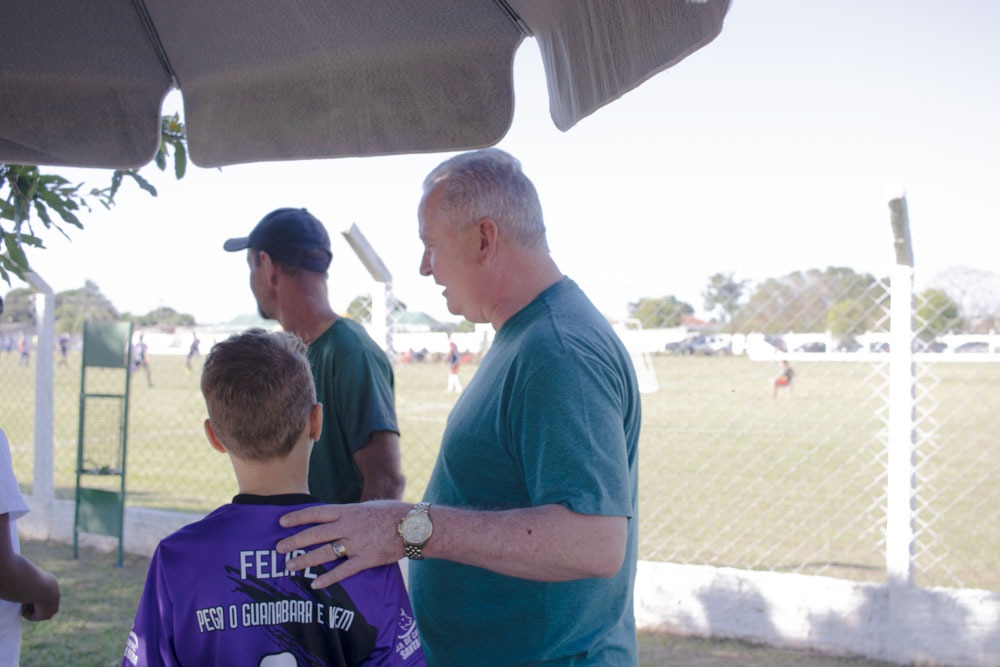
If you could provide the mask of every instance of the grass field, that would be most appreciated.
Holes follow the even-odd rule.
[[[653,359],[660,391],[644,395],[640,469],[640,558],[814,574],[882,581],[885,494],[886,363],[797,362],[794,388],[771,400],[769,380],[776,366],[743,358],[663,357]],[[940,363],[920,373],[916,391],[921,419],[918,453],[918,584],[1000,589],[1000,450],[995,446],[1000,402],[993,389],[1000,384],[1000,364]],[[187,372],[183,357],[153,357],[151,388],[141,374],[133,376],[129,416],[126,486],[130,505],[203,512],[228,500],[236,490],[227,460],[207,445],[201,428],[206,411],[198,388],[198,372]],[[444,364],[417,363],[397,365],[397,408],[401,428],[408,501],[419,499],[427,480],[454,395],[445,393],[446,371]],[[0,424],[8,434],[19,480],[27,487],[33,474],[34,368],[18,367],[16,355],[0,355]],[[74,497],[80,379],[79,358],[71,356],[68,366],[55,366],[55,462],[57,495]],[[113,402],[88,406],[86,458],[96,466],[114,466],[118,406]],[[115,379],[88,375],[88,391],[113,391]],[[88,476],[86,485],[117,485],[118,477]],[[462,366],[463,382],[467,384],[476,366]]]
[[[115,555],[81,548],[79,560],[73,560],[68,545],[25,540],[21,547],[24,555],[40,566],[56,574],[61,586],[62,600],[60,612],[47,623],[24,623],[21,667],[53,667],[67,665],[94,667],[120,665],[122,651],[137,605],[148,564],[148,559],[127,555],[122,568],[115,567]],[[639,634],[640,666],[645,667],[874,667],[887,667],[886,663],[829,657],[807,652],[781,650],[734,641],[717,641],[660,634]]]

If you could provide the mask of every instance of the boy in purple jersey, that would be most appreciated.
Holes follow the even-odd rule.
[[[229,455],[240,488],[234,500],[162,540],[154,553],[122,662],[123,666],[156,665],[247,665],[251,666],[360,665],[416,666],[426,664],[399,566],[395,563],[359,573],[330,588],[313,590],[309,584],[325,569],[313,568],[290,573],[285,567],[286,556],[276,552],[275,543],[295,531],[279,527],[278,517],[290,510],[320,503],[308,494],[308,465],[312,444],[322,427],[322,406],[317,403],[306,348],[297,336],[252,329],[215,345],[205,361],[201,383],[209,414],[204,427],[212,447]],[[349,556],[339,541],[331,545],[340,558],[332,564],[334,568]]]

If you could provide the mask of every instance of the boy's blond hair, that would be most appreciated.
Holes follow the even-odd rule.
[[[201,382],[211,424],[216,436],[231,454],[243,460],[260,462],[287,457],[308,425],[311,410],[317,399],[305,344],[294,334],[283,332],[270,333],[255,327],[213,346],[205,361]]]

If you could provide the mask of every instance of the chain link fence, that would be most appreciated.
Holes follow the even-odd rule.
[[[205,328],[187,327],[164,331],[153,328],[134,332],[135,341],[141,333],[149,347],[149,368],[133,370],[129,390],[126,448],[127,506],[202,513],[230,500],[238,490],[227,458],[209,447],[202,427],[207,414],[199,383],[203,355],[187,357],[193,336],[198,335],[203,350],[241,327]],[[447,373],[443,350],[426,350],[426,344],[447,343],[446,333],[422,337],[416,354],[399,354],[395,366],[398,417],[402,433],[404,473],[407,477],[406,500],[419,500],[433,464],[446,418],[458,395],[446,393]],[[8,331],[0,333],[0,371],[5,379],[0,389],[0,424],[9,438],[16,476],[26,494],[32,492],[35,450],[34,417],[37,347],[35,328],[23,328],[33,346],[29,355],[22,359],[17,348],[20,330],[13,334],[14,348],[9,351],[1,344]],[[54,482],[56,498],[73,499],[75,494],[81,382],[81,339],[71,338],[65,357],[56,349],[53,377]],[[107,414],[99,401],[87,410],[88,460],[83,463],[85,469],[118,468],[117,428],[121,421],[120,413]],[[459,371],[464,385],[472,377],[476,355],[470,352]],[[121,371],[100,369],[104,385],[121,387]],[[112,411],[117,402],[107,402]]]
[[[666,351],[652,356],[661,390],[645,397],[641,474],[642,556],[654,560],[831,576],[862,581],[885,581],[886,477],[889,411],[890,281],[831,270],[794,274],[756,287],[722,328],[712,326],[687,341],[669,340]],[[997,566],[1000,549],[1000,455],[995,434],[1000,426],[1000,397],[992,389],[1000,379],[1000,338],[982,326],[982,318],[966,318],[954,285],[926,290],[914,296],[913,376],[916,501],[913,513],[916,585],[1000,590]],[[774,385],[784,359],[794,371],[789,385]],[[700,338],[720,341],[715,349]],[[675,336],[691,334],[683,327]]]
[[[640,465],[640,559],[819,575],[879,583],[886,580],[886,538],[891,280],[844,269],[802,271],[756,284],[722,281],[726,295],[716,323],[681,322],[673,304],[632,309],[645,326],[623,334],[647,379]],[[996,275],[954,274],[913,296],[912,377],[916,498],[913,508],[915,584],[1000,591],[1000,454],[996,433],[1000,432],[1000,343],[992,304],[999,292]],[[148,380],[140,371],[132,376],[127,433],[127,505],[202,514],[237,493],[228,460],[208,446],[201,426],[206,414],[199,387],[202,356],[187,357],[195,333],[206,350],[229,331],[189,328],[142,331],[152,353]],[[447,392],[447,333],[415,333],[397,325],[392,332],[407,500],[416,501],[424,490],[455,394]],[[24,359],[16,347],[21,331],[5,327],[0,334],[0,424],[9,437],[16,474],[26,492],[32,491],[34,454],[35,348]],[[66,355],[54,349],[54,469],[56,497],[73,499],[79,426],[80,340],[71,339]],[[472,378],[486,339],[481,331],[455,336],[465,362],[459,369],[463,386]],[[784,359],[794,372],[788,385],[774,385]],[[24,328],[28,340],[38,333]]]

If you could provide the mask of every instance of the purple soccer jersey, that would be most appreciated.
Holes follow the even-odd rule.
[[[275,551],[277,541],[301,529],[281,529],[278,518],[291,510],[318,503],[313,497],[298,495],[264,497],[241,495],[199,521],[181,529],[161,541],[151,561],[133,626],[127,641],[122,664],[126,667],[150,665],[237,665],[271,667],[378,665],[409,667],[425,664],[419,637],[399,566],[394,564],[363,571],[325,589],[311,590],[310,583],[330,565],[296,572],[285,571],[286,556]]]

